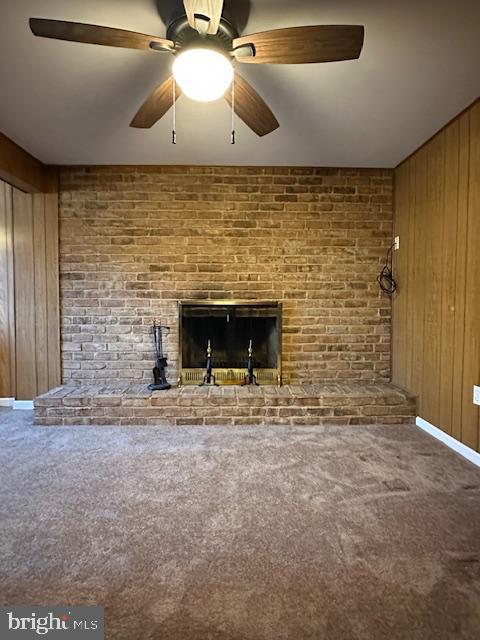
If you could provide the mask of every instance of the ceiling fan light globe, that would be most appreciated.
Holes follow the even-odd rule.
[[[194,100],[206,102],[216,100],[222,97],[233,81],[233,68],[229,59],[219,51],[203,48],[197,49],[190,49],[181,53],[177,56],[173,65],[173,75],[184,94]]]

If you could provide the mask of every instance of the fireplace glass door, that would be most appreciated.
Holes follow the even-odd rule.
[[[259,384],[281,384],[281,304],[274,302],[184,302],[179,303],[180,351],[180,384],[200,384],[203,380],[206,362],[208,345],[210,344],[213,371],[217,384],[242,384],[246,374],[249,350],[251,346],[254,369]]]

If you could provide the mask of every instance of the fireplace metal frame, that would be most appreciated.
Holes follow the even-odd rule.
[[[202,382],[205,371],[201,368],[184,368],[182,361],[182,319],[184,306],[262,306],[272,306],[276,312],[278,338],[277,359],[277,367],[272,369],[261,368],[255,369],[259,384],[281,386],[282,382],[282,329],[283,311],[281,302],[269,300],[230,300],[188,300],[178,301],[178,324],[179,328],[178,335],[178,363],[179,369],[178,385],[196,385]],[[241,384],[246,373],[246,369],[230,368],[232,369],[214,368],[216,379],[220,385],[236,385]]]

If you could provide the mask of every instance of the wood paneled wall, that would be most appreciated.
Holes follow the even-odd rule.
[[[30,399],[60,383],[59,314],[58,281],[58,195],[55,191],[56,174],[51,173],[49,193],[25,193],[1,181],[0,182],[0,397],[14,397],[20,400]]]
[[[398,167],[395,174],[395,235],[400,235],[400,249],[395,252],[394,270],[398,285],[393,304],[392,373],[394,382],[418,394],[418,415],[474,449],[480,450],[480,431],[479,408],[472,403],[473,384],[480,385],[480,101],[462,114]]]
[[[14,397],[16,376],[15,367],[15,326],[14,303],[14,275],[13,252],[13,241],[12,188],[0,180],[0,397]]]

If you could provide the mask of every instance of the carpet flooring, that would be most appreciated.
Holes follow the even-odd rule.
[[[300,427],[123,427],[33,427],[31,412],[1,410],[0,415],[0,604],[100,604],[105,606],[107,639],[124,640],[407,640],[478,639],[480,635],[480,471],[412,426]]]

